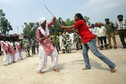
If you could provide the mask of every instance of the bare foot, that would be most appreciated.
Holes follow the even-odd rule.
[[[57,69],[53,69],[54,71],[59,72],[61,72]]]
[[[7,64],[4,64],[4,66],[7,66]]]
[[[44,72],[36,72],[39,74],[44,74]]]
[[[116,72],[115,68],[111,68],[110,71],[112,73]]]
[[[82,68],[82,70],[87,70],[87,68]]]

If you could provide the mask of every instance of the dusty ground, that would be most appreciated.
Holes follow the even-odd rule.
[[[82,69],[84,66],[82,52],[80,49],[79,51],[73,50],[72,53],[68,54],[62,54],[60,51],[59,58],[59,63],[58,67],[59,67],[60,71],[59,73],[55,72],[51,69],[51,60],[49,56],[48,59],[48,65],[46,69],[44,69],[45,74],[37,74],[36,69],[37,71],[39,60],[39,59],[37,55],[33,55],[33,56],[29,58],[25,58],[25,54],[23,51],[24,59],[13,64],[7,66],[3,66],[3,56],[0,56],[0,84],[126,84],[126,49],[122,49],[121,46],[120,41],[121,40],[117,39],[118,45],[118,49],[102,50],[99,51],[101,52],[109,58],[115,63],[116,63],[116,73],[110,73],[108,66],[100,60],[89,51],[90,60],[92,68],[89,70],[82,71]]]

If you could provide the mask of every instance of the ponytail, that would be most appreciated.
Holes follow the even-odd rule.
[[[79,13],[75,14],[75,16],[79,18],[85,22],[83,16]]]

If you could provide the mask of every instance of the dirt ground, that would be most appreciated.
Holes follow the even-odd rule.
[[[87,70],[83,71],[82,68],[84,67],[84,63],[82,54],[82,50],[76,51],[77,50],[72,50],[72,53],[68,54],[62,54],[62,52],[60,52],[59,57],[59,62],[58,67],[60,71],[59,73],[53,71],[51,67],[51,60],[49,56],[48,59],[48,64],[46,68],[47,69],[44,69],[45,74],[37,74],[37,70],[39,62],[39,58],[36,53],[36,55],[32,55],[32,57],[26,58],[25,56],[25,52],[23,52],[23,54],[24,60],[18,61],[17,62],[7,66],[3,66],[3,56],[0,56],[0,84],[126,84],[126,49],[122,49],[122,46],[120,42],[120,40],[117,35],[116,38],[117,36],[118,49],[112,49],[114,48],[107,50],[98,50],[110,59],[116,64],[116,70],[118,70],[114,73],[111,73],[108,66],[95,56],[89,50],[89,54],[91,66],[92,68],[89,70]]]

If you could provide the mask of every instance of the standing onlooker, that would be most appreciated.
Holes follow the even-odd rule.
[[[11,38],[9,42],[8,43],[8,44],[10,51],[11,62],[14,63],[15,63],[15,51]]]
[[[62,42],[63,40],[63,45],[65,49],[62,49],[63,53],[67,52],[68,53],[72,52],[71,51],[70,41],[70,37],[68,31],[67,33],[65,29],[62,35],[63,37]]]
[[[117,16],[118,20],[118,23],[117,21],[116,25],[120,39],[122,43],[124,49],[125,47],[126,49],[126,44],[125,40],[126,36],[126,20],[123,20],[123,15],[119,15]]]
[[[30,54],[30,46],[29,41],[26,35],[23,40],[24,43],[23,43],[25,46],[26,57],[31,57]]]
[[[9,51],[8,42],[7,43],[6,38],[3,37],[3,41],[1,41],[1,45],[4,56],[4,66],[8,66],[6,65],[10,64],[9,59],[9,53],[10,55]]]
[[[62,50],[62,43],[63,45],[62,39],[63,39],[62,35],[59,36],[60,44],[60,50]]]
[[[105,23],[106,32],[106,36],[108,40],[109,44],[109,49],[113,48],[112,47],[111,41],[111,37],[114,43],[114,48],[117,49],[117,45],[115,36],[114,32],[114,28],[115,28],[113,23],[111,22],[109,22],[109,18],[107,18],[105,19],[106,25]]]
[[[77,30],[75,30],[74,33],[74,41],[76,46],[76,50],[82,49],[82,41],[80,36]]]
[[[35,42],[34,38],[31,39],[32,51],[32,55],[35,54]]]
[[[90,32],[91,30],[92,34],[96,35],[95,36],[95,43],[96,41],[99,46],[99,41],[97,35],[97,26],[93,24],[91,24]]]
[[[74,36],[72,32],[70,32],[69,36],[70,34],[70,41],[71,39],[70,46],[71,44],[71,49],[74,49]]]
[[[18,43],[18,38],[17,41],[15,43],[17,55],[17,59],[19,60],[19,59],[23,60],[22,54],[22,50],[19,42]]]
[[[91,24],[91,29],[90,29],[93,35],[94,34],[96,38],[96,29],[97,29],[94,24]]]
[[[37,50],[37,55],[39,52],[39,43],[37,39],[35,39],[35,43]]]
[[[106,30],[104,26],[103,27],[101,23],[98,23],[97,34],[98,38],[101,44],[100,47],[101,50],[104,46],[103,45],[103,40],[104,42],[105,47],[107,50],[107,46],[106,35],[105,37],[106,33]]]

